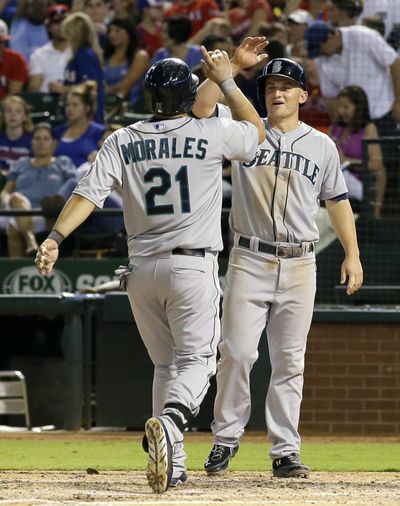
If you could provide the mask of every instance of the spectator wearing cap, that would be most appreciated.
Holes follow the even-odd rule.
[[[44,45],[49,41],[49,38],[45,22],[50,4],[50,0],[19,0],[16,16],[11,23],[10,32],[11,35],[10,48],[20,52],[28,63],[32,53],[35,49]]]
[[[45,93],[52,92],[57,90],[57,83],[61,83],[64,79],[65,70],[67,63],[72,58],[72,52],[65,37],[61,34],[61,22],[67,17],[70,8],[65,4],[54,4],[49,8],[46,23],[50,41],[42,47],[36,49],[32,54],[29,63],[29,79],[28,90],[35,92],[39,91]]]
[[[288,15],[287,22],[288,31],[287,29],[288,40],[287,53],[289,57],[298,57],[305,58],[307,55],[304,39],[304,34],[307,27],[313,20],[311,14],[307,11],[303,9],[297,9]]]
[[[313,19],[322,19],[327,20],[327,11],[326,0],[290,0],[286,2],[286,6],[285,10],[287,15],[296,9],[300,9],[308,11],[311,15]]]
[[[371,117],[378,129],[380,136],[398,135],[397,125],[400,121],[400,57],[396,52],[376,31],[364,26],[356,25],[335,28],[322,21],[315,21],[306,29],[305,38],[307,45],[309,58],[316,58],[320,81],[321,91],[325,99],[332,121],[336,121],[337,101],[336,96],[344,87],[354,85],[361,87],[367,94]],[[385,163],[388,175],[388,189],[398,186],[399,180],[399,174],[394,162],[392,153],[384,153]]]
[[[363,6],[361,0],[328,0],[327,4],[327,8],[329,20],[333,26],[350,26],[356,24],[357,19],[360,15],[362,11]]]
[[[163,44],[162,33],[162,24],[164,16],[163,9],[163,0],[138,0],[137,5],[141,20],[137,27],[137,33],[142,45],[147,51],[152,58],[154,54]]]
[[[166,10],[165,17],[168,17],[178,15],[183,15],[188,16],[192,24],[191,38],[205,25],[208,20],[222,15],[217,2],[214,0],[177,0],[170,8]],[[193,42],[199,43],[199,41],[195,40]]]
[[[28,65],[23,55],[18,52],[7,47],[7,44],[10,39],[10,36],[8,32],[8,27],[4,21],[0,19],[0,101],[9,94],[13,94],[20,93],[28,79]]]

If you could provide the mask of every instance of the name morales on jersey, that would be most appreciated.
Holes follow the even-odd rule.
[[[209,142],[205,139],[198,139],[190,137],[186,137],[180,150],[177,145],[177,138],[162,137],[156,140],[152,139],[139,140],[125,144],[121,144],[121,152],[126,164],[148,160],[179,158],[195,158],[202,161],[206,155],[206,147]]]
[[[279,167],[296,171],[307,178],[314,185],[320,169],[314,162],[299,154],[287,151],[283,151],[268,149],[262,149],[258,150],[254,159],[250,162],[241,164],[244,168],[250,168],[256,166],[268,166],[277,167],[279,162]]]

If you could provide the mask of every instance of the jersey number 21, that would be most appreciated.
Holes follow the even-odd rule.
[[[171,175],[166,169],[158,167],[149,169],[144,176],[144,180],[146,183],[153,182],[158,178],[160,182],[158,184],[151,186],[145,195],[147,215],[173,214],[175,212],[173,204],[156,204],[156,197],[165,195],[172,187]],[[181,210],[182,213],[189,213],[191,210],[189,188],[188,180],[187,165],[182,165],[173,180],[179,185]]]

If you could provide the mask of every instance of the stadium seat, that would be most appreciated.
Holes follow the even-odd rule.
[[[18,415],[23,414],[25,417],[25,424],[28,429],[31,426],[30,419],[27,392],[25,376],[19,371],[13,370],[15,371],[0,371],[0,415]]]
[[[31,110],[30,113],[32,120],[35,123],[46,121],[56,125],[61,123],[65,120],[64,105],[63,98],[60,94],[54,93],[32,92],[24,92],[19,95],[29,104]]]

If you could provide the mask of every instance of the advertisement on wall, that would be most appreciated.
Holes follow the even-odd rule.
[[[0,259],[0,293],[5,294],[41,294],[52,295],[67,292],[73,293],[80,292],[96,287],[101,284],[118,279],[114,272],[121,264],[127,263],[127,259],[74,259],[68,258],[59,260],[53,272],[49,275],[43,276],[39,275],[30,259],[13,260],[7,259]]]

